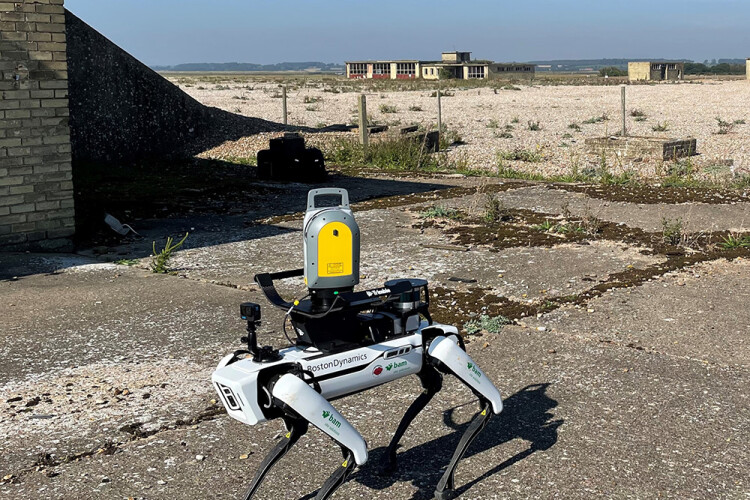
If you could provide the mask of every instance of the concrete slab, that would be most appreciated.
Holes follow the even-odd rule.
[[[545,326],[580,338],[601,342],[608,342],[692,359],[708,363],[750,368],[750,311],[747,306],[750,301],[750,260],[741,258],[731,261],[721,260],[704,263],[675,272],[636,288],[614,290],[580,308],[565,307],[536,319],[529,320],[529,326]]]
[[[744,466],[750,457],[746,444],[749,437],[748,420],[747,370],[712,366],[670,356],[578,341],[566,336],[508,327],[483,348],[475,343],[469,350],[505,394],[505,412],[493,420],[473,445],[458,470],[456,481],[461,498],[635,498],[661,496],[687,498],[742,498],[750,486]],[[24,475],[18,484],[1,485],[0,492],[18,499],[35,496],[104,498],[123,497],[176,498],[188,491],[193,498],[238,498],[263,456],[279,436],[282,426],[271,423],[250,429],[223,416],[196,426],[161,433],[122,445],[113,455],[101,454],[54,467],[55,478],[36,471]],[[399,453],[400,468],[393,478],[379,473],[377,464],[405,406],[419,392],[417,381],[408,379],[339,401],[336,406],[362,430],[372,450],[369,461],[339,491],[340,498],[429,498],[461,434],[476,408],[469,393],[449,377],[445,387],[414,424]],[[258,498],[309,498],[338,464],[339,450],[313,429],[272,471]]]

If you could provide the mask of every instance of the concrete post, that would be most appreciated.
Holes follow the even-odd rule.
[[[282,85],[282,123],[285,125],[289,124],[288,123],[287,104],[287,87],[286,85]]]
[[[367,115],[366,110],[366,97],[364,94],[360,94],[358,100],[359,124],[359,140],[360,144],[362,144],[365,154],[367,153],[368,143]]]
[[[626,86],[621,84],[621,96],[622,118],[622,136],[624,137],[627,135],[626,130]]]

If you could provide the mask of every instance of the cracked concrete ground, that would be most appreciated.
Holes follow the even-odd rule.
[[[415,195],[414,185],[393,194],[404,197],[397,203],[364,202],[355,214],[362,230],[362,287],[372,287],[394,277],[419,276],[448,293],[435,299],[433,309],[449,311],[460,322],[483,312],[481,303],[457,304],[450,292],[477,291],[525,305],[574,296],[582,299],[518,321],[496,333],[469,337],[468,350],[504,395],[506,406],[471,447],[456,476],[460,498],[637,498],[661,496],[687,498],[749,498],[750,434],[748,276],[748,258],[712,259],[585,300],[586,291],[609,283],[614,274],[660,265],[667,258],[621,242],[593,238],[587,245],[562,242],[551,247],[521,246],[495,251],[483,245],[458,246],[441,227],[420,227],[419,207],[438,204],[480,211],[482,195],[472,191],[486,180],[442,179],[425,183],[427,195],[436,188],[435,202]],[[131,268],[83,255],[0,254],[0,302],[3,312],[0,318],[0,495],[16,498],[176,498],[238,498],[283,427],[278,421],[250,428],[232,420],[216,405],[208,377],[221,356],[238,348],[243,326],[236,314],[240,301],[265,302],[251,278],[255,273],[301,266],[300,219],[264,222],[251,214],[213,217],[204,225],[189,219],[147,221],[144,239],[111,249],[110,258],[139,258],[155,235],[192,230],[189,246],[174,257],[177,275],[152,275],[143,260]],[[406,379],[337,401],[335,406],[361,430],[371,449],[371,458],[337,493],[335,498],[429,498],[461,434],[477,408],[472,395],[448,377],[443,390],[430,404],[401,444],[398,473],[386,477],[377,466],[404,409],[421,390],[416,379]],[[271,473],[258,498],[300,498],[315,492],[338,463],[339,450],[313,429]],[[733,229],[744,215],[745,204],[639,205],[610,201],[611,208],[600,218],[658,232],[662,214],[701,213],[701,229]],[[497,195],[507,206],[560,214],[561,201],[569,198],[572,213],[596,201],[578,193],[533,186],[518,186]],[[282,346],[281,313],[264,305],[263,342]],[[281,288],[288,296],[301,295],[301,284],[288,279]],[[375,195],[361,185],[357,194],[363,200]],[[289,191],[304,197],[304,188],[295,184]],[[469,188],[444,197],[449,187]],[[283,481],[284,491],[272,488]]]

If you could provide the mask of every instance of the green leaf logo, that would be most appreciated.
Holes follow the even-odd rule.
[[[473,366],[473,364],[469,362],[468,364],[467,362],[467,366],[469,370],[471,370]]]
[[[392,369],[393,365],[392,363],[386,366],[386,370],[390,371]]]
[[[322,414],[323,418],[328,418],[330,416],[330,412],[328,411],[323,411]]]

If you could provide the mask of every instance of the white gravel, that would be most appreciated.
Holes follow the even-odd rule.
[[[442,109],[443,122],[461,135],[466,144],[451,148],[450,155],[474,168],[492,170],[497,167],[497,153],[518,148],[538,150],[545,159],[538,163],[509,162],[510,166],[546,174],[569,173],[576,167],[581,170],[599,165],[601,158],[584,153],[584,138],[617,133],[620,127],[620,86],[532,86],[517,84],[519,90],[484,88],[451,90],[456,95],[443,98]],[[627,90],[627,110],[639,109],[646,114],[646,120],[638,123],[628,114],[627,123],[629,134],[679,138],[696,137],[699,155],[692,158],[699,175],[711,177],[750,173],[750,116],[745,104],[750,94],[750,83],[744,80],[724,81],[705,80],[691,83],[642,85],[628,85]],[[368,92],[368,84],[311,78],[301,85],[291,85],[288,94],[289,123],[313,127],[325,124],[352,123],[355,117],[357,92],[364,91],[368,94],[368,113],[379,123],[421,124],[428,126],[436,123],[436,100],[428,90]],[[186,79],[173,79],[181,88],[204,104],[245,115],[276,121],[281,120],[281,101],[278,97],[278,82],[250,79],[240,82],[202,83],[198,80],[186,85]],[[208,158],[248,157],[265,147],[271,134],[261,134],[222,145],[205,153]],[[644,176],[655,176],[666,166],[656,158],[624,163],[613,156],[606,161],[612,173],[631,168]],[[748,120],[748,124],[735,124],[730,134],[718,135],[717,116],[726,121]],[[583,124],[584,120],[607,114],[610,120],[592,124]],[[332,134],[307,134],[316,145]],[[512,138],[500,138],[504,125],[513,125]],[[653,125],[667,122],[667,132],[652,132]],[[379,107],[384,104],[396,107],[396,113],[382,113]],[[541,131],[528,130],[528,121],[540,121]],[[570,123],[581,125],[581,132],[568,128]],[[351,90],[335,94],[325,90],[338,89]],[[732,159],[734,167],[722,166]],[[318,102],[303,102],[309,100],[319,98]]]

